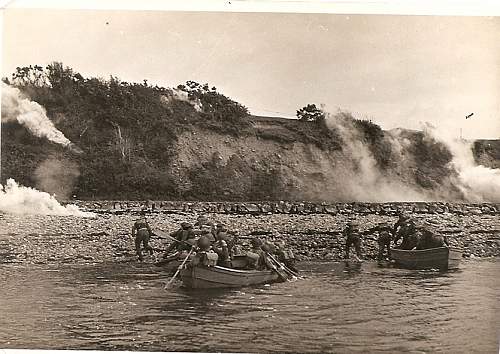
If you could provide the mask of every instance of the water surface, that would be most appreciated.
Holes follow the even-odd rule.
[[[293,282],[229,290],[195,291],[176,286],[168,291],[162,288],[168,276],[151,265],[132,262],[116,263],[44,265],[0,264],[0,348],[73,349],[158,351],[349,352],[396,352],[497,353],[500,323],[499,283],[500,261],[464,261],[460,270],[455,272],[415,271],[378,267],[375,263],[367,262],[360,267],[341,263],[309,263],[301,265],[307,278]]]

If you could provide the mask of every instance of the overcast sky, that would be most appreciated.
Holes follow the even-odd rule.
[[[140,82],[144,79],[163,86],[175,86],[188,80],[214,85],[223,93],[247,106],[253,114],[294,116],[296,110],[309,103],[324,104],[333,113],[339,108],[355,113],[358,117],[372,119],[386,129],[397,127],[418,128],[423,121],[445,127],[458,135],[461,127],[465,138],[500,138],[500,17],[369,16],[363,15],[165,12],[6,9],[4,14],[2,64],[3,76],[10,76],[16,66],[45,65],[53,61],[60,61],[86,76],[118,76],[123,80]],[[469,113],[474,113],[471,119],[464,119]]]

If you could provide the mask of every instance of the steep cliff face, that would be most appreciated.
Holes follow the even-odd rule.
[[[362,200],[366,201],[421,200],[435,200],[445,198],[456,200],[461,198],[459,190],[453,186],[454,171],[447,167],[445,163],[449,156],[440,156],[440,150],[423,162],[421,157],[415,157],[416,150],[420,149],[418,139],[413,137],[411,142],[408,138],[395,137],[387,132],[387,145],[390,140],[399,141],[399,151],[392,148],[389,165],[382,168],[370,152],[368,145],[361,144],[336,150],[326,150],[309,143],[297,142],[284,142],[262,138],[257,135],[248,135],[237,138],[211,131],[195,129],[179,135],[176,147],[176,157],[172,165],[172,171],[175,175],[180,193],[189,199],[242,200],[263,199],[268,200],[291,199],[337,201]]]

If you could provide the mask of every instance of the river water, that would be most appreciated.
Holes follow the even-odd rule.
[[[183,289],[179,284],[168,290],[162,289],[168,275],[149,264],[139,264],[135,262],[53,265],[0,264],[0,348],[76,349],[153,351],[340,352],[361,353],[394,352],[497,353],[500,324],[500,293],[499,284],[500,264],[498,260],[465,260],[460,270],[452,272],[414,271],[378,267],[376,263],[366,262],[359,266],[336,262],[300,264],[306,278],[292,282],[229,290],[204,291]]]

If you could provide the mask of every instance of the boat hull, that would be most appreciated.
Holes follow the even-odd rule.
[[[445,269],[451,269],[458,268],[460,260],[462,259],[463,250],[461,249],[450,247],[440,247],[421,250],[411,250],[391,249],[391,257],[399,267],[411,269],[428,269],[432,268]]]
[[[231,288],[275,282],[279,281],[279,277],[276,272],[268,270],[264,271],[250,270],[240,270],[222,267],[221,266],[209,267],[191,266],[181,271],[181,276],[184,287],[195,289],[220,288]]]

